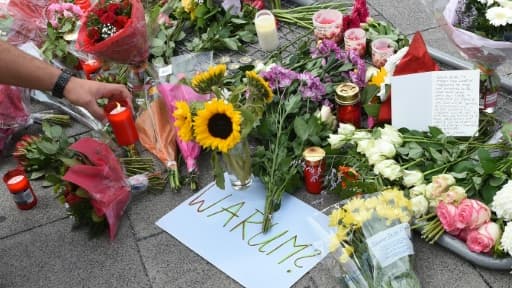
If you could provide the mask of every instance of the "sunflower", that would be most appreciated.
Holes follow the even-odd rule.
[[[209,68],[207,71],[201,72],[195,75],[192,80],[192,87],[198,92],[204,94],[211,92],[213,86],[221,87],[223,83],[223,78],[226,72],[226,64],[220,64]]]
[[[194,118],[194,130],[196,137],[196,141],[205,148],[217,149],[225,153],[240,141],[241,112],[235,110],[232,104],[219,99],[215,99],[205,104],[204,109],[198,111],[196,116]]]
[[[178,131],[178,135],[182,141],[188,141],[192,140],[192,117],[190,109],[186,101],[176,101],[176,109],[173,114],[175,120],[174,124]]]
[[[246,71],[246,73],[245,74],[248,80],[248,85],[250,88],[251,95],[255,95],[253,96],[259,98],[264,98],[267,102],[271,102],[273,98],[274,95],[271,88],[270,89],[269,83],[260,76],[254,71]]]

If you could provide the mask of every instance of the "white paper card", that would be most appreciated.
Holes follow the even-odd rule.
[[[414,254],[413,245],[410,239],[410,227],[408,223],[402,223],[404,224],[397,225],[378,233],[367,239],[368,247],[375,256],[382,267],[385,267],[399,259],[405,256],[412,255]]]
[[[241,284],[246,287],[253,288],[270,287],[274,288],[289,287],[293,284],[327,255],[327,244],[329,237],[326,231],[328,224],[328,217],[300,200],[284,192],[280,210],[273,214],[272,221],[273,225],[270,231],[264,234],[261,231],[266,190],[260,180],[256,178],[249,189],[242,191],[234,191],[226,177],[226,190],[219,189],[213,183],[194,195],[157,221],[157,225]]]
[[[473,136],[477,132],[479,124],[479,79],[480,75],[478,70],[454,70],[450,71],[437,71],[391,77],[392,97],[392,125],[398,128],[403,127],[416,130],[425,131],[431,126],[435,126],[443,130],[446,135],[453,136]]]

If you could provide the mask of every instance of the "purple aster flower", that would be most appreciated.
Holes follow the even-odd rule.
[[[302,82],[301,87],[300,85],[299,91],[305,99],[309,98],[313,101],[318,102],[322,101],[323,96],[326,92],[325,86],[321,82],[319,78],[314,76],[311,72],[303,72],[299,77]]]
[[[334,105],[327,99],[326,98],[323,102],[322,100],[322,106],[326,106],[330,108],[332,109],[330,110],[334,109]]]
[[[267,71],[259,73],[264,79],[268,81],[271,89],[272,89],[289,87],[294,80],[298,79],[299,75],[295,72],[278,65],[274,65]]]
[[[335,55],[336,59],[342,61],[346,61],[347,56],[345,51],[342,50],[334,41],[330,40],[321,40],[316,47],[311,49],[311,54],[312,58],[327,57],[332,53]]]

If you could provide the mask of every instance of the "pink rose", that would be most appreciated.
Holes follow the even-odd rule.
[[[483,224],[489,221],[491,215],[490,210],[485,204],[477,200],[471,199],[464,199],[457,208],[456,222],[457,228],[462,229],[466,228],[473,229],[477,229]]]
[[[489,252],[492,247],[494,246],[496,241],[499,237],[501,233],[500,226],[493,222],[488,222],[483,225],[477,230],[473,230],[473,231],[469,233],[467,238],[466,243],[470,251],[478,253],[485,253]]]
[[[457,228],[456,221],[457,207],[453,205],[449,204],[447,204],[441,201],[438,205],[436,209],[436,212],[439,219],[442,224],[445,231],[453,235],[457,235],[459,233],[460,229]]]
[[[473,231],[476,231],[474,230],[466,229],[462,229],[458,235],[457,234],[457,238],[461,240],[462,241],[466,242],[467,239],[469,234]]]

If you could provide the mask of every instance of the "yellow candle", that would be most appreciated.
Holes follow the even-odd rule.
[[[255,17],[255,25],[259,43],[262,49],[266,51],[270,51],[276,49],[279,44],[278,34],[276,26],[275,19],[271,12],[267,10],[260,10]]]

